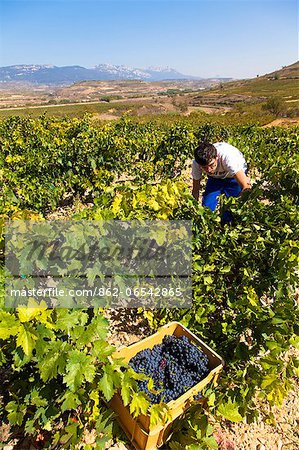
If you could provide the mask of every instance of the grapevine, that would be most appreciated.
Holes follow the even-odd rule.
[[[255,125],[241,126],[225,126],[199,123],[192,117],[171,124],[169,120],[144,123],[123,119],[114,123],[96,125],[88,119],[59,119],[42,116],[38,119],[12,117],[0,122],[0,193],[2,200],[0,206],[0,380],[0,421],[21,427],[25,434],[51,433],[51,445],[70,449],[80,441],[85,429],[96,429],[98,447],[111,435],[113,422],[106,405],[119,389],[132,414],[148,414],[151,408],[178,398],[206,373],[204,360],[191,368],[185,364],[181,338],[173,351],[170,346],[164,356],[159,355],[161,348],[143,354],[145,380],[139,372],[139,361],[132,362],[132,367],[110,362],[109,358],[115,349],[107,343],[109,325],[102,310],[48,310],[43,302],[34,305],[32,315],[25,308],[5,309],[4,228],[6,219],[44,220],[66,207],[70,210],[64,219],[85,220],[127,220],[131,219],[192,220],[193,244],[193,300],[191,309],[164,309],[142,312],[152,331],[172,320],[180,321],[222,355],[226,362],[217,387],[205,388],[201,394],[206,401],[198,420],[198,408],[187,420],[190,437],[196,428],[189,426],[213,414],[214,420],[255,421],[263,411],[256,407],[256,399],[268,409],[267,421],[274,419],[271,410],[275,404],[280,406],[299,374],[299,362],[295,352],[299,345],[298,276],[299,254],[299,183],[298,128],[284,129],[277,127],[263,129]],[[249,164],[253,187],[245,198],[225,200],[235,217],[235,226],[221,226],[218,214],[201,207],[192,197],[188,186],[190,164],[195,146],[206,136],[213,141],[226,140],[241,150]],[[184,373],[178,369],[178,356],[181,367],[185,367]],[[197,357],[190,352],[188,362]],[[154,385],[149,384],[148,377],[152,377]]]

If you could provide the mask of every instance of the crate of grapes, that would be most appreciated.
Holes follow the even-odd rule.
[[[164,401],[169,406],[172,420],[164,425],[160,424],[150,428],[150,416],[140,415],[136,418],[132,417],[128,406],[124,406],[120,394],[115,394],[109,405],[116,414],[119,422],[132,443],[137,450],[152,450],[164,444],[171,433],[173,421],[187,410],[206,385],[213,380],[216,381],[224,365],[223,359],[194,334],[178,322],[172,322],[159,329],[156,333],[129,346],[121,348],[113,354],[113,358],[121,358],[137,372],[145,373],[154,379],[154,389],[149,392],[147,381],[138,381],[140,390],[147,393],[152,404]]]

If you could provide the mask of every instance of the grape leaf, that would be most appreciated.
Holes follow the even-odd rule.
[[[88,319],[88,314],[81,311],[71,311],[64,309],[58,309],[57,314],[57,320],[56,324],[57,328],[63,331],[69,332],[69,330],[75,327],[80,324],[81,325],[85,325]]]
[[[226,419],[233,422],[238,422],[242,421],[242,417],[239,412],[238,409],[238,404],[235,402],[231,402],[231,399],[229,402],[220,404],[219,408],[218,406],[217,412]]]
[[[107,364],[104,368],[104,373],[99,383],[99,387],[100,389],[103,393],[107,401],[110,401],[113,395],[116,390],[120,385],[121,381],[121,375],[113,369],[113,367]]]
[[[148,401],[143,393],[136,392],[132,393],[132,399],[130,405],[130,411],[134,416],[134,417],[139,415],[142,414],[147,414],[147,412],[149,405],[149,401]]]
[[[102,340],[98,340],[94,341],[92,351],[92,355],[97,357],[99,361],[103,361],[104,362],[106,360],[107,356],[111,356],[115,351],[115,347],[114,347],[109,344],[104,340],[100,339]]]
[[[273,374],[269,374],[264,377],[263,378],[261,384],[261,388],[264,389],[269,386],[274,382],[277,380],[277,374],[275,373],[271,373]]]
[[[102,316],[98,316],[98,317],[93,318],[91,322],[86,328],[82,328],[82,331],[76,340],[78,346],[83,345],[85,345],[96,340],[97,339],[105,339],[107,335],[107,331],[108,327],[107,326],[108,323],[106,319]],[[78,327],[73,330],[75,334]]]
[[[204,444],[205,444],[207,448],[213,450],[217,450],[219,448],[216,439],[212,436],[208,436],[210,437],[204,437],[202,440]],[[197,446],[196,449],[198,448]]]
[[[14,401],[12,401],[7,404],[5,410],[9,413],[7,416],[8,419],[11,424],[22,425],[23,420],[26,410],[26,406],[24,405],[20,405]]]
[[[0,368],[6,361],[6,359],[4,354],[0,348]]]
[[[39,360],[38,367],[40,371],[41,377],[44,382],[56,377],[58,373],[63,375],[65,368],[66,364],[66,360],[67,350],[70,345],[65,342],[58,341],[50,343],[48,348],[49,350],[43,358]]]
[[[42,301],[40,304],[33,299],[34,298],[29,298],[27,306],[21,306],[17,308],[17,311],[20,322],[28,322],[33,319],[39,316],[47,307],[46,302]]]
[[[162,424],[164,425],[168,422],[172,421],[172,417],[169,408],[161,404],[152,404],[150,408],[150,429],[158,424]]]
[[[82,403],[76,394],[69,391],[67,391],[64,396],[64,400],[61,406],[61,411],[64,412],[67,410],[75,409]]]
[[[64,376],[64,381],[71,390],[74,391],[80,387],[84,381],[92,382],[94,378],[96,370],[92,357],[78,350],[73,350],[69,353],[69,357],[66,366],[66,372],[67,372]]]
[[[36,333],[32,327],[26,324],[21,324],[18,330],[18,334],[16,342],[17,346],[23,347],[22,348],[24,352],[28,357],[32,352],[35,347],[35,342],[38,338],[36,334]]]
[[[6,339],[12,335],[16,335],[18,331],[19,327],[19,322],[13,315],[9,313],[4,311],[0,311],[0,339]]]

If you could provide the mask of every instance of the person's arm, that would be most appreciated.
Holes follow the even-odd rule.
[[[251,185],[249,177],[247,177],[243,170],[239,170],[235,175],[234,177],[240,186],[242,190],[240,194],[241,196],[242,194],[242,193],[250,189],[251,189]]]
[[[200,184],[200,180],[197,180],[193,179],[193,181],[192,194],[196,201],[197,200],[198,202],[199,196]]]

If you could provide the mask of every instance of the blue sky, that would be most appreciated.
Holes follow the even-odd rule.
[[[99,63],[121,64],[141,68],[152,66],[170,66],[185,74],[207,77],[219,76],[248,77],[266,73],[296,61],[298,57],[298,0],[171,0],[38,0],[34,1],[20,0],[0,0],[0,66],[20,64],[32,64],[79,65],[90,68]]]

